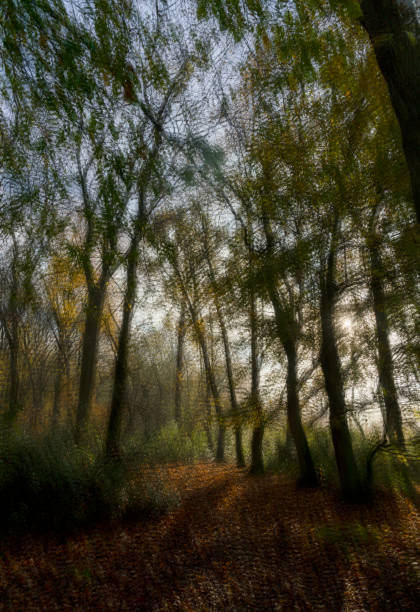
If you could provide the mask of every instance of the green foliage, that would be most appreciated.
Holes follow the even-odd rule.
[[[209,458],[206,439],[205,432],[201,430],[193,430],[190,434],[178,427],[175,422],[170,422],[148,440],[142,446],[139,452],[143,460],[148,463],[177,463],[192,462],[197,460]]]
[[[51,530],[65,532],[106,520],[139,517],[162,511],[175,501],[175,497],[169,493],[162,482],[144,478],[138,464],[135,471],[133,464],[103,464],[99,445],[94,443],[88,448],[77,448],[68,432],[63,432],[43,437],[28,437],[22,434],[15,434],[2,440],[0,450],[0,493],[2,500],[0,511],[0,529],[5,533],[16,533]]]
[[[392,446],[383,451],[379,451],[375,457],[373,465],[373,482],[371,483],[373,490],[380,489],[397,492],[407,497],[415,499],[418,495],[416,489],[420,482],[420,454],[417,442],[408,442],[404,451],[398,449]],[[323,484],[337,486],[338,482],[336,462],[330,433],[327,428],[317,428],[308,431],[308,441],[319,477]],[[294,474],[296,470],[296,463],[293,446],[288,448],[284,436],[277,439],[276,447],[269,443],[267,447],[267,468],[289,474]],[[368,484],[366,480],[367,460],[376,442],[380,437],[380,432],[373,429],[368,436],[362,436],[358,430],[352,430],[353,446],[358,464],[365,481],[365,485],[368,493]],[[272,437],[274,433],[268,433],[268,438]]]
[[[218,22],[222,31],[226,30],[232,33],[235,39],[238,40],[242,37],[245,30],[249,28],[249,22],[247,19],[247,15],[263,17],[263,3],[259,0],[230,0],[197,0],[197,15],[199,19],[205,19],[213,16]]]

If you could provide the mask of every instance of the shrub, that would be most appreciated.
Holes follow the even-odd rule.
[[[162,482],[150,483],[141,478],[141,468],[137,466],[138,477],[134,480],[131,476],[134,467],[123,463],[103,463],[100,447],[78,448],[69,434],[61,432],[57,435],[30,437],[15,434],[2,439],[0,446],[0,491],[2,502],[0,506],[0,529],[7,533],[50,530],[59,531],[68,531],[104,520],[138,516],[162,511],[175,501]]]
[[[137,454],[142,457],[145,462],[152,463],[187,463],[202,459],[209,459],[210,457],[207,445],[206,436],[204,430],[194,430],[190,433],[185,431],[172,421],[162,428],[142,445]]]
[[[352,442],[361,477],[365,483],[367,494],[378,487],[399,492],[408,497],[418,499],[417,488],[420,482],[420,443],[418,439],[409,440],[404,451],[392,445],[386,445],[375,453],[374,459],[371,463],[372,471],[369,483],[368,466],[369,457],[383,435],[380,429],[371,428],[367,435],[363,435],[357,430],[352,431]],[[338,476],[333,445],[329,428],[317,428],[308,431],[308,440],[315,467],[319,475],[321,482],[338,487]],[[276,433],[276,443],[275,448],[272,443],[273,431],[268,431],[264,440],[265,450],[266,468],[297,477],[298,468],[295,450],[287,447],[285,436],[280,436]]]

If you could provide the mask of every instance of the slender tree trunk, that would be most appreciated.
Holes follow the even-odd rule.
[[[51,426],[52,430],[55,430],[58,424],[61,408],[61,400],[63,388],[63,378],[64,362],[60,352],[57,359],[57,370],[55,375],[54,388],[53,406],[52,411]]]
[[[299,483],[303,486],[316,486],[318,482],[307,438],[302,424],[299,401],[297,374],[297,359],[296,344],[293,338],[293,330],[287,329],[287,325],[295,327],[294,320],[290,321],[290,317],[283,310],[275,287],[271,286],[270,291],[270,295],[274,310],[279,337],[281,341],[286,354],[287,362],[287,409],[288,427],[295,446],[298,459],[300,472]]]
[[[212,287],[217,316],[223,344],[231,407],[234,423],[236,462],[238,467],[244,467],[245,463],[242,440],[242,432],[240,418],[240,412],[236,394],[231,356],[230,345],[223,311],[219,299],[217,282],[210,251],[210,247],[208,237],[208,230],[205,219],[201,215],[204,243],[204,252],[207,262],[210,281]]]
[[[297,372],[297,361],[296,346],[294,340],[289,338],[284,344],[287,360],[287,407],[288,423],[296,448],[299,463],[300,473],[299,483],[303,486],[316,486],[319,484],[306,436],[302,423],[299,402]]]
[[[400,445],[404,445],[404,438],[401,412],[394,380],[394,372],[392,354],[389,339],[389,329],[388,318],[386,308],[386,301],[383,284],[383,267],[380,249],[380,245],[378,240],[374,240],[369,242],[369,248],[371,267],[371,277],[370,282],[373,301],[373,307],[375,316],[378,354],[378,368],[379,380],[384,400],[386,419],[386,428],[392,442],[396,443]]]
[[[91,286],[88,290],[88,299],[84,330],[82,344],[82,355],[79,388],[78,404],[76,414],[75,437],[76,443],[80,443],[86,428],[90,414],[95,383],[96,366],[100,328],[101,321],[106,288],[102,286]]]
[[[400,126],[404,151],[410,175],[417,220],[420,224],[420,62],[420,25],[414,4],[411,0],[362,0],[360,4],[363,15],[361,21],[369,36],[373,46],[379,67],[387,83],[392,104]]]
[[[242,432],[240,420],[240,412],[236,394],[235,383],[234,383],[232,363],[229,341],[221,307],[217,300],[216,308],[221,332],[224,349],[226,367],[231,405],[234,422],[236,461],[238,467],[244,467],[245,463],[242,440]]]
[[[19,410],[19,381],[18,358],[18,335],[17,322],[12,321],[12,325],[11,336],[9,340],[9,384],[8,411],[6,417],[7,422],[11,424],[16,420]]]
[[[128,358],[130,334],[131,323],[134,307],[137,285],[138,246],[140,238],[140,234],[136,234],[133,238],[128,257],[126,280],[126,289],[124,297],[122,321],[118,341],[117,353],[116,358],[113,391],[107,433],[105,453],[107,458],[118,458],[120,455],[120,442],[128,369]]]
[[[263,414],[259,389],[259,375],[258,352],[258,333],[255,294],[252,287],[250,291],[249,314],[249,318],[251,337],[251,403],[255,421],[254,422],[251,441],[251,458],[250,473],[255,474],[259,474],[264,472],[263,448],[264,426]]]
[[[128,371],[128,358],[131,322],[137,287],[137,269],[139,254],[139,246],[147,220],[146,197],[146,190],[154,169],[155,162],[162,142],[162,128],[155,126],[154,137],[154,144],[142,170],[141,175],[138,179],[140,187],[138,197],[138,206],[129,250],[127,258],[126,289],[124,297],[122,322],[119,335],[115,366],[114,382],[105,449],[105,455],[109,458],[118,458],[120,454],[120,441]],[[169,101],[168,97],[161,111],[163,113]]]
[[[187,305],[191,318],[194,330],[201,352],[203,359],[207,382],[210,388],[213,397],[216,414],[218,422],[218,431],[215,460],[222,463],[225,459],[225,442],[226,426],[224,420],[222,404],[218,387],[212,366],[204,329],[203,321],[199,319],[197,310],[192,302],[178,265],[176,253],[171,260],[173,268],[180,285],[183,297]],[[190,273],[195,284],[194,270],[191,268]]]
[[[195,308],[189,303],[190,312],[194,327],[195,332],[201,349],[207,380],[213,397],[217,419],[218,419],[218,432],[216,450],[216,461],[223,462],[225,458],[225,441],[226,427],[224,423],[222,406],[219,391],[213,369],[211,363],[206,340],[201,323],[198,319]]]
[[[326,282],[321,283],[321,297],[320,304],[321,326],[322,332],[320,358],[330,409],[330,427],[338,470],[341,487],[343,494],[347,499],[356,501],[362,497],[362,489],[360,477],[353,450],[350,432],[348,425],[341,366],[337,345],[334,322],[334,306],[336,291],[334,280],[335,254],[333,247],[329,255],[327,277]]]
[[[175,382],[174,415],[176,423],[180,426],[182,421],[181,402],[181,398],[183,375],[183,355],[186,327],[186,309],[184,301],[181,304],[181,308],[177,331],[177,342],[176,363]]]
[[[210,402],[211,392],[210,388],[206,375],[204,382],[205,386],[205,408],[206,412],[205,427],[206,436],[207,436],[208,447],[211,452],[214,452],[214,444],[212,432],[211,427],[211,400]]]
[[[6,322],[5,327],[6,335],[9,347],[9,375],[8,404],[7,411],[5,415],[5,421],[8,426],[12,425],[16,421],[20,407],[19,402],[19,387],[20,385],[18,364],[19,360],[19,324],[17,308],[18,308],[18,289],[17,264],[17,247],[14,241],[13,257],[11,265],[12,277],[12,285],[9,300],[8,308],[10,315],[10,327]]]
[[[275,276],[270,272],[267,280],[269,296],[274,310],[278,335],[285,351],[288,363],[287,380],[287,406],[288,424],[295,446],[298,457],[300,472],[299,482],[303,485],[314,486],[318,484],[313,462],[306,436],[301,420],[296,371],[297,365],[296,342],[294,338],[296,331],[296,324],[293,314],[284,308],[277,290]],[[263,222],[267,245],[268,255],[274,258],[274,237],[268,217],[264,213]]]

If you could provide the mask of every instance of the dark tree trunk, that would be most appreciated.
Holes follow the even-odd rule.
[[[175,384],[174,413],[175,421],[180,426],[182,421],[181,404],[182,381],[183,377],[182,367],[183,365],[183,353],[186,328],[186,312],[185,303],[182,301],[177,331],[177,342],[176,363]]]
[[[222,463],[225,461],[225,441],[226,429],[225,425],[219,422],[218,430],[217,434],[216,457],[216,461]]]
[[[211,393],[210,387],[208,383],[207,377],[205,375],[205,404],[206,416],[204,424],[207,439],[208,447],[211,452],[214,452],[214,444],[212,432],[211,427],[212,418],[211,417],[211,403],[210,399]]]
[[[330,427],[342,492],[347,499],[356,501],[362,498],[362,489],[360,477],[353,450],[350,432],[348,425],[341,366],[337,345],[334,322],[334,308],[337,289],[334,281],[335,261],[335,251],[332,245],[328,259],[328,268],[325,281],[321,282],[321,295],[320,304],[321,326],[322,332],[320,358],[327,393],[329,401],[330,415]]]
[[[122,423],[125,399],[128,370],[128,358],[131,322],[134,308],[137,284],[138,245],[141,234],[136,234],[133,238],[128,257],[126,279],[126,289],[124,297],[122,321],[118,340],[118,344],[116,357],[113,389],[110,413],[107,432],[105,452],[106,457],[111,458],[118,458],[120,455],[120,443]]]
[[[259,474],[264,472],[263,450],[264,422],[259,389],[258,341],[257,314],[256,310],[255,295],[252,287],[250,293],[249,314],[249,318],[251,337],[251,403],[254,416],[254,422],[251,443],[251,458],[250,473],[255,474]]]
[[[387,83],[392,104],[400,126],[404,151],[410,175],[417,220],[420,224],[420,62],[420,25],[417,17],[414,3],[407,0],[362,0],[360,4],[363,15],[361,21],[369,36],[373,46],[379,67]]]
[[[293,440],[298,458],[300,472],[299,483],[303,486],[316,486],[318,482],[307,438],[302,424],[299,401],[297,374],[297,361],[296,344],[293,338],[295,323],[282,308],[275,286],[270,286],[270,296],[275,314],[278,334],[286,354],[287,362],[287,409],[288,427]]]
[[[17,324],[12,320],[12,325],[11,336],[9,340],[9,388],[8,409],[6,417],[6,421],[10,424],[16,420],[19,409],[19,381],[18,358],[18,333]]]
[[[13,341],[9,345],[9,397],[8,408],[6,416],[6,421],[11,424],[15,421],[19,411],[19,380],[18,357],[17,337],[11,340]],[[12,334],[14,335],[12,329]]]
[[[287,360],[287,407],[288,423],[296,448],[300,471],[300,475],[299,484],[303,486],[316,486],[319,484],[306,436],[302,423],[299,402],[297,372],[297,358],[295,342],[289,338],[284,344]]]
[[[201,323],[198,319],[196,311],[190,301],[188,303],[197,339],[200,346],[203,358],[207,381],[213,397],[217,419],[218,419],[218,432],[216,448],[216,461],[223,462],[225,458],[225,439],[226,427],[224,422],[222,406],[220,396],[213,369],[211,363],[206,340]]]
[[[59,353],[57,360],[57,370],[55,375],[54,388],[53,406],[52,411],[51,428],[54,430],[58,424],[60,416],[63,385],[64,372],[65,366],[63,356]]]
[[[388,318],[386,308],[386,301],[383,284],[383,266],[381,257],[379,240],[373,239],[369,244],[369,248],[371,267],[371,277],[370,282],[373,301],[373,307],[375,316],[378,354],[378,368],[379,380],[384,400],[386,419],[386,428],[391,441],[400,445],[404,445],[404,436],[403,432],[401,412],[394,380],[394,372],[392,354],[389,339],[389,329]]]
[[[251,442],[251,464],[249,470],[249,474],[260,474],[264,473],[263,449],[264,423],[255,424],[253,428]],[[256,412],[259,409],[255,409]]]
[[[291,458],[293,454],[293,439],[290,428],[289,421],[287,421],[286,431],[285,442],[285,450],[288,457]]]
[[[105,287],[99,286],[94,286],[88,288],[88,299],[84,330],[83,336],[81,365],[78,402],[76,415],[75,434],[76,443],[80,443],[86,428],[90,414],[95,382],[96,367],[99,335],[105,295]]]
[[[9,299],[8,309],[10,317],[10,326],[7,320],[4,326],[9,347],[9,375],[8,404],[5,416],[5,423],[9,426],[15,422],[20,408],[19,399],[19,387],[20,385],[18,364],[19,360],[19,332],[18,307],[18,287],[17,264],[17,250],[16,243],[14,243],[13,257],[11,265],[12,277],[12,284]]]
[[[309,446],[301,420],[297,381],[296,366],[297,357],[296,350],[296,340],[297,326],[292,309],[286,309],[282,303],[276,287],[276,278],[270,269],[267,278],[267,289],[274,311],[278,335],[285,351],[288,363],[287,382],[287,406],[288,424],[295,446],[298,457],[300,472],[299,483],[303,485],[314,486],[318,483]],[[265,213],[263,219],[264,230],[266,239],[268,255],[274,258],[274,246],[275,242],[270,222]]]
[[[244,467],[245,463],[242,440],[242,432],[240,420],[240,412],[236,394],[235,385],[233,377],[233,372],[230,348],[227,332],[222,311],[217,299],[217,303],[216,305],[220,329],[224,348],[226,369],[227,373],[231,407],[233,416],[234,424],[235,442],[236,462],[238,467]]]

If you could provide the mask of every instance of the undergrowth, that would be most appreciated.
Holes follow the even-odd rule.
[[[361,477],[368,495],[374,494],[375,490],[379,489],[397,492],[413,500],[418,501],[420,480],[420,445],[418,439],[408,439],[404,449],[400,449],[392,445],[381,447],[375,455],[372,464],[371,482],[369,481],[368,466],[368,459],[372,451],[381,439],[381,431],[372,429],[368,435],[363,436],[356,430],[352,432],[352,442]],[[317,428],[308,431],[308,441],[313,459],[321,484],[335,487],[339,486],[337,470],[332,442],[329,430],[325,428]],[[294,478],[298,478],[297,461],[294,446],[287,442],[286,438],[278,436],[275,445],[268,444],[270,451],[266,457],[266,469],[284,473]]]
[[[28,436],[21,433],[3,435],[0,444],[0,530],[4,533],[18,534],[23,532],[50,531],[67,532],[103,521],[139,517],[162,512],[176,502],[176,497],[156,474],[145,474],[139,462],[129,461],[103,463],[101,446],[90,439],[90,445],[80,448],[75,445],[70,434],[62,431],[51,435]]]
[[[178,426],[175,422],[171,421],[166,425],[145,440],[141,441],[137,438],[133,438],[126,444],[128,455],[133,454],[140,460],[145,463],[151,464],[155,463],[193,463],[194,461],[211,460],[212,456],[207,446],[206,433],[202,430],[194,430],[190,432]]]

